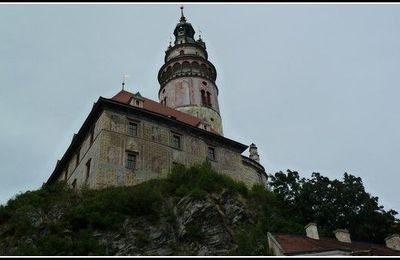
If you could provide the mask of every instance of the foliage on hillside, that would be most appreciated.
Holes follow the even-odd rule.
[[[364,241],[370,241],[378,243],[384,243],[384,238],[393,233],[400,233],[400,220],[396,218],[397,212],[393,210],[385,211],[383,206],[378,204],[378,197],[375,197],[366,192],[361,178],[344,172],[343,182],[336,179],[332,180],[323,176],[319,173],[313,173],[310,179],[300,178],[298,172],[287,170],[286,174],[282,172],[278,172],[270,178],[270,185],[273,191],[285,206],[284,211],[288,214],[294,216],[296,222],[301,223],[305,223],[314,222],[318,224],[320,234],[327,236],[333,236],[333,230],[341,228],[348,229],[353,240]]]

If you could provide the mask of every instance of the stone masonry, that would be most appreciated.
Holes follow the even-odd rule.
[[[91,188],[101,188],[109,186],[121,186],[134,185],[155,178],[166,177],[175,163],[187,166],[204,162],[207,157],[207,150],[209,146],[215,147],[216,159],[210,161],[214,169],[221,173],[229,175],[235,179],[243,182],[250,187],[254,184],[259,183],[266,184],[267,179],[260,166],[251,164],[252,160],[242,156],[240,152],[220,144],[214,140],[208,140],[199,137],[194,134],[177,127],[171,126],[140,116],[113,111],[105,110],[100,116],[95,124],[93,142],[90,146],[90,135],[88,135],[79,150],[79,161],[77,166],[77,151],[63,170],[63,174],[59,174],[58,180],[65,180],[67,168],[67,182],[72,185],[75,180],[77,187],[87,184]],[[126,163],[128,151],[137,154],[137,164],[135,169],[128,169]],[[176,149],[171,144],[171,134],[179,134],[182,138],[182,149]],[[129,136],[127,124],[132,121],[138,122],[138,136]],[[87,175],[87,162],[91,164]]]

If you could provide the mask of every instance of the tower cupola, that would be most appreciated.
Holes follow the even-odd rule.
[[[183,13],[183,6],[181,6],[181,17],[179,22],[176,26],[175,31],[174,29],[175,40],[174,44],[193,43],[195,43],[194,36],[195,32],[191,24],[187,22],[185,17]]]

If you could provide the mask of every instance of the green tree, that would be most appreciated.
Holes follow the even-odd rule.
[[[270,187],[277,196],[287,207],[285,208],[286,214],[292,215],[297,222],[306,224],[310,222],[317,222],[321,235],[332,236],[334,230],[340,228],[345,228],[349,230],[353,240],[368,241],[383,243],[385,237],[390,234],[400,232],[399,223],[399,219],[396,218],[397,212],[393,210],[385,211],[383,206],[379,205],[377,197],[372,196],[366,192],[361,178],[347,173],[344,173],[342,182],[336,179],[332,180],[315,172],[312,174],[310,179],[301,178],[297,172],[288,170],[286,174],[282,172],[278,172],[270,177]]]

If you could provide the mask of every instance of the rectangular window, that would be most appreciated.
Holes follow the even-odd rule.
[[[213,160],[217,159],[216,158],[215,155],[215,148],[211,147],[208,147],[208,159]]]
[[[156,135],[158,137],[159,136],[158,133],[158,128],[153,126],[152,127],[152,136],[151,134],[152,141],[155,141],[156,139]]]
[[[127,156],[127,162],[126,167],[129,169],[136,169],[137,157],[137,155],[132,153],[128,153]]]
[[[73,183],[72,181],[72,186],[73,190],[76,190],[77,183],[77,179],[74,179]]]
[[[76,166],[74,167],[77,167],[79,163],[80,157],[80,151],[79,153],[80,147],[79,149],[76,156]]]
[[[129,122],[128,125],[128,134],[132,136],[137,136],[138,126],[138,124],[134,122]]]
[[[212,107],[211,100],[211,96],[210,92],[207,92],[207,106]]]
[[[90,172],[90,168],[91,160],[90,158],[86,164],[86,170],[85,183],[87,183],[89,178]]]
[[[173,134],[172,137],[172,145],[174,148],[181,149],[181,136],[176,134]]]

